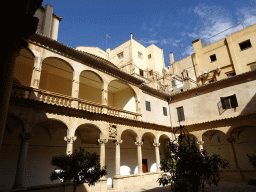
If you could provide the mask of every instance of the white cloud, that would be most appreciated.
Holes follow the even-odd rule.
[[[194,53],[193,46],[191,45],[189,46],[188,46],[182,51],[181,55],[183,56],[188,55],[192,55],[190,54]]]

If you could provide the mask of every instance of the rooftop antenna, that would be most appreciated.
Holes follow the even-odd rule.
[[[107,33],[106,36],[106,51],[107,49],[107,38],[111,38],[110,37]]]

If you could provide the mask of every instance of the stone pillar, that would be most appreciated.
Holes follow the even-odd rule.
[[[106,139],[98,139],[98,141],[100,145],[100,161],[101,167],[105,167],[105,144],[109,141]]]
[[[80,76],[79,77],[80,73],[76,71],[74,71],[74,75],[72,85],[72,95],[70,95],[74,98],[78,98],[79,94],[79,84],[80,84],[79,80]],[[78,108],[78,101],[72,101],[72,105],[70,105],[74,108]]]
[[[21,140],[21,143],[19,155],[17,165],[16,171],[15,180],[13,188],[19,188],[23,187],[23,181],[25,169],[26,162],[27,156],[28,146],[28,142],[32,135],[29,133],[22,133],[24,134],[20,134],[19,136]]]
[[[238,163],[234,147],[234,144],[233,143],[235,142],[235,138],[233,136],[229,136],[231,137],[227,138],[227,140],[230,144],[231,154],[233,162],[235,166],[235,169],[239,169]]]
[[[204,141],[200,140],[202,141],[197,141],[198,146],[199,144],[199,149],[200,151],[204,149],[203,148]]]
[[[40,80],[41,72],[42,62],[42,58],[40,57],[35,57],[34,60],[34,65],[32,75],[31,82],[30,86],[34,88],[38,88],[37,89],[39,88]]]
[[[115,173],[115,177],[119,177],[120,175],[120,144],[124,141],[120,140],[116,140],[118,141],[115,141],[116,147],[116,151],[115,162],[116,166]]]
[[[69,155],[73,153],[73,141],[74,141],[78,138],[75,136],[68,136],[64,137],[64,140],[67,141],[67,147],[66,154]]]
[[[137,150],[138,156],[137,154],[138,158],[138,174],[142,174],[143,173],[142,166],[142,154],[141,145],[143,145],[143,142],[135,142],[135,143],[137,146]]]
[[[154,145],[155,147],[156,161],[157,171],[160,171],[160,158],[159,149],[160,143],[153,143],[153,147]]]

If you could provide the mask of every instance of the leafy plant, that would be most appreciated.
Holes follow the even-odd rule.
[[[76,150],[73,154],[67,155],[54,156],[51,161],[51,165],[55,166],[55,171],[51,173],[50,177],[51,181],[59,179],[62,182],[68,181],[72,181],[73,183],[73,191],[75,192],[77,187],[78,186],[84,183],[88,183],[89,186],[93,185],[103,176],[107,174],[106,167],[106,166],[101,168],[99,160],[99,155],[96,153],[85,152],[85,150],[81,148],[80,147],[80,151]]]
[[[204,192],[204,188],[206,184],[213,185],[211,184],[218,185],[219,179],[220,168],[225,168],[229,167],[228,161],[224,159],[219,155],[215,154],[210,157],[205,150],[199,150],[194,142],[186,144],[180,142],[179,144],[169,141],[168,145],[169,151],[165,159],[161,158],[161,170],[165,172],[160,176],[158,180],[159,184],[164,186],[171,183],[171,189],[176,192],[180,191],[185,192],[198,192],[201,188]]]

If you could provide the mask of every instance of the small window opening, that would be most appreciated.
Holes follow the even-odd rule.
[[[138,69],[140,70],[140,76],[144,76],[144,71],[142,69]]]
[[[117,55],[117,56],[119,60],[123,59],[123,52],[122,52],[118,54]]]
[[[151,54],[149,54],[148,57],[149,60],[151,58]]]
[[[236,73],[234,71],[233,73],[229,73],[228,72],[227,77],[231,77],[236,75]]]
[[[243,50],[247,48],[251,47],[251,43],[250,40],[247,40],[247,41],[240,43],[239,44],[241,50]]]
[[[220,142],[220,138],[218,136],[218,142]]]
[[[151,109],[150,102],[146,101],[145,100],[146,106],[146,111],[151,111]]]
[[[217,59],[215,54],[210,56],[211,62],[218,60]]]
[[[235,93],[234,95],[227,97],[221,97],[221,100],[222,108],[225,109],[235,108],[239,106],[238,105],[237,99]]]
[[[138,57],[141,59],[143,59],[142,53],[140,52],[138,52]]]

